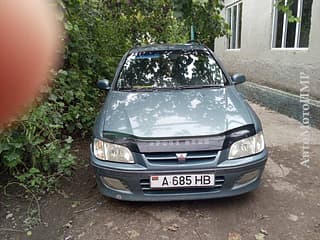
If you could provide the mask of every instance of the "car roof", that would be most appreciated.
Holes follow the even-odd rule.
[[[209,49],[205,46],[200,44],[190,43],[186,43],[188,44],[154,44],[142,46],[135,47],[130,50],[130,53],[144,52],[147,51],[157,51],[176,50],[207,50]]]

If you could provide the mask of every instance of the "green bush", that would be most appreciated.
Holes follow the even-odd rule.
[[[174,42],[185,41],[186,35],[182,34],[181,25],[172,15],[172,6],[170,0],[150,1],[95,1],[67,0],[60,4],[65,14],[64,25],[66,32],[63,59],[63,65],[60,70],[53,71],[53,82],[51,90],[43,94],[42,102],[35,102],[34,107],[23,117],[0,135],[0,167],[7,170],[12,176],[34,190],[43,190],[50,189],[54,184],[58,176],[71,174],[71,169],[75,162],[75,158],[70,151],[72,139],[76,137],[84,137],[89,133],[101,102],[101,93],[97,91],[95,86],[98,79],[105,78],[111,79],[115,71],[117,64],[124,53],[137,42],[143,43],[152,42]],[[129,4],[134,4],[134,8]]]
[[[57,177],[71,174],[71,169],[75,162],[75,158],[70,151],[73,138],[84,137],[88,135],[99,108],[103,96],[95,87],[97,79],[107,78],[111,80],[120,59],[124,53],[137,43],[186,42],[189,35],[190,22],[195,21],[201,31],[199,35],[206,41],[211,41],[215,37],[225,33],[226,29],[219,12],[222,7],[219,0],[212,0],[205,4],[200,1],[191,6],[192,16],[177,20],[173,14],[173,1],[167,0],[150,1],[140,0],[121,1],[117,0],[63,0],[57,0],[65,16],[63,22],[66,33],[63,39],[65,43],[63,55],[63,64],[60,69],[53,71],[53,83],[51,89],[43,94],[42,102],[36,101],[33,108],[10,128],[0,134],[0,168],[7,170],[16,179],[34,190],[44,190],[49,189],[55,184]],[[204,32],[208,24],[216,24],[217,28],[212,31]],[[197,22],[194,13],[211,19],[202,18]]]

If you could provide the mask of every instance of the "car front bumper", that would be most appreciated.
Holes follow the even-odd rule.
[[[264,168],[267,158],[267,150],[255,155],[238,160],[231,160],[225,161],[213,167],[208,166],[186,167],[175,167],[164,169],[160,169],[141,167],[141,165],[112,163],[96,159],[91,150],[91,164],[95,171],[98,188],[103,195],[121,200],[132,201],[164,201],[189,200],[219,198],[234,196],[246,193],[254,190],[259,186]],[[154,175],[191,174],[196,174],[199,173],[215,173],[216,184],[214,187],[196,188],[168,189],[155,190],[150,188],[150,176]],[[104,180],[104,176],[110,179],[115,179],[123,184],[126,188],[125,190],[112,187]]]

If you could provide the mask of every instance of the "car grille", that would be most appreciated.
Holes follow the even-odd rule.
[[[177,188],[157,189],[151,189],[150,184],[150,179],[144,179],[140,180],[140,186],[142,190],[145,194],[170,194],[189,193],[203,193],[216,192],[220,190],[223,186],[225,180],[223,176],[215,176],[215,186],[211,187],[202,187],[182,188]]]
[[[165,153],[148,153],[144,154],[145,159],[149,162],[155,164],[177,164],[181,163],[179,162],[175,152],[169,152]],[[184,164],[193,163],[204,163],[212,161],[214,161],[217,155],[217,151],[198,151],[196,152],[187,152],[187,156],[185,160],[186,161],[183,161]]]

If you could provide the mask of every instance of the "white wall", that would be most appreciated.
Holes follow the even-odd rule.
[[[320,99],[320,0],[313,0],[309,47],[307,50],[271,49],[272,28],[273,14],[273,0],[243,0],[242,21],[241,46],[241,50],[226,50],[226,37],[216,39],[215,44],[215,53],[220,57],[228,71],[232,73],[239,72],[246,74],[248,81],[252,81],[261,84],[291,92],[295,93],[299,93],[300,89],[300,72],[303,72],[310,76],[310,92],[312,97]],[[235,0],[225,0],[225,6],[231,5]]]

